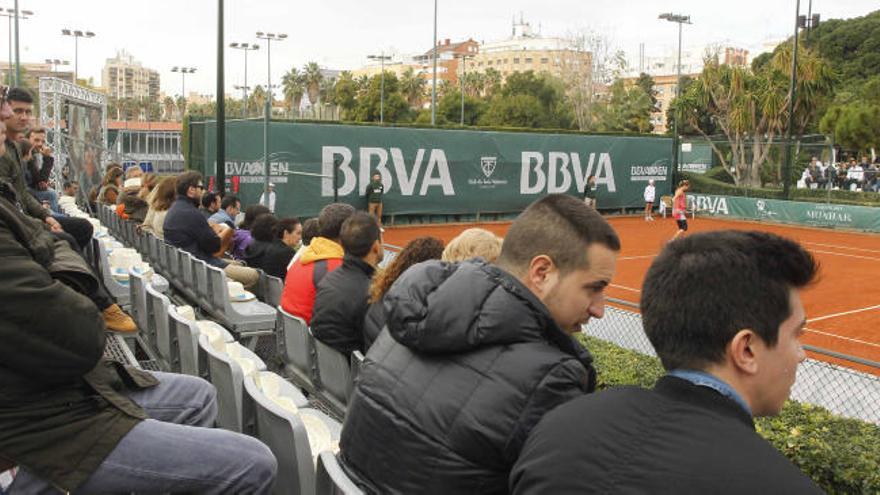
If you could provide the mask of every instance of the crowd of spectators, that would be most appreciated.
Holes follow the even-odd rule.
[[[668,373],[652,390],[622,389],[595,394],[598,379],[592,356],[574,336],[591,318],[602,318],[621,246],[617,233],[595,209],[568,195],[552,194],[536,200],[512,223],[504,239],[484,229],[467,229],[446,245],[431,236],[410,240],[387,266],[380,219],[344,203],[329,204],[313,219],[279,218],[263,205],[243,205],[239,196],[206,192],[202,175],[195,170],[164,178],[110,163],[93,200],[116,208],[117,215],[217,268],[248,289],[257,284],[260,270],[285,280],[279,307],[309,324],[314,337],[347,356],[356,350],[367,355],[351,395],[341,436],[339,458],[347,475],[367,493],[760,493],[819,493],[819,489],[754,431],[753,417],[779,414],[804,353],[798,341],[806,320],[799,294],[815,277],[816,265],[809,253],[793,241],[759,232],[710,232],[670,242],[650,267],[643,289],[642,314],[646,332]],[[278,466],[271,450],[254,438],[213,428],[217,411],[214,387],[200,378],[130,369],[103,357],[105,329],[115,324],[113,305],[79,251],[86,241],[64,233],[81,225],[54,212],[42,171],[52,163],[39,138],[16,142],[33,103],[26,91],[12,90],[0,110],[0,132],[8,132],[0,161],[0,334],[0,472],[18,466],[9,494],[62,490],[89,493],[119,492],[270,493]],[[876,191],[877,168],[869,164],[826,167],[812,162],[803,180]],[[67,183],[62,193],[75,195],[77,184]]]
[[[862,155],[860,161],[854,156],[836,163],[823,164],[817,157],[812,157],[811,161],[803,171],[797,186],[802,188],[842,190],[872,192],[880,192],[880,156],[871,162],[867,155]]]

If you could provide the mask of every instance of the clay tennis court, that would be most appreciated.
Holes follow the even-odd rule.
[[[690,221],[690,233],[726,229],[767,231],[795,239],[811,251],[821,266],[818,282],[801,294],[809,320],[803,343],[874,361],[880,361],[880,260],[880,235],[753,222],[722,220],[698,217]],[[621,237],[622,247],[614,280],[608,291],[610,297],[638,303],[644,276],[653,259],[676,231],[675,223],[669,218],[657,217],[655,222],[646,222],[640,217],[610,217],[609,220]],[[447,242],[468,227],[479,226],[503,236],[511,223],[452,224],[388,227],[384,236],[385,243],[402,246],[415,237],[430,235]],[[810,356],[826,360],[825,356]],[[854,366],[865,371],[869,368]]]

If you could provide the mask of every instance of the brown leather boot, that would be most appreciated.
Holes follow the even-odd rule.
[[[133,319],[128,315],[116,304],[113,304],[106,308],[102,313],[105,324],[108,330],[121,333],[130,333],[137,332],[138,329]]]

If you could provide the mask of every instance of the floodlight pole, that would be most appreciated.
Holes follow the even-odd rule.
[[[272,41],[282,41],[287,38],[287,34],[280,34],[257,32],[256,34],[257,38],[265,40],[267,47],[267,95],[264,112],[264,164],[265,170],[264,191],[263,195],[264,201],[264,206],[270,207],[270,193],[269,189],[270,179],[270,160],[269,143],[270,135],[271,105],[273,97],[271,79],[271,45]]]
[[[431,118],[431,122],[432,126],[436,124],[436,107],[437,85],[437,24],[438,4],[438,0],[434,0],[433,46],[432,50],[433,66],[432,91]]]
[[[794,120],[794,106],[796,95],[797,63],[798,47],[798,38],[800,22],[799,17],[800,0],[796,0],[795,24],[793,40],[792,57],[788,107],[788,115],[786,133],[786,140],[783,167],[783,195],[787,200],[790,196],[790,182],[792,154],[791,149],[791,143],[792,131]]]
[[[659,16],[659,18],[670,22],[674,22],[678,24],[678,42],[676,92],[676,104],[680,105],[681,89],[681,60],[683,23],[691,24],[690,16],[680,14],[664,13]],[[677,181],[680,174],[679,166],[680,140],[678,126],[679,116],[677,110],[673,114],[673,144],[672,165],[675,178],[673,182]]]
[[[21,76],[19,37],[19,4],[18,0],[15,0],[14,4],[15,16],[15,86],[20,86]]]
[[[225,154],[225,95],[224,66],[224,0],[218,0],[218,24],[217,47],[216,106],[217,112],[216,119],[216,174],[218,191],[222,195],[225,191],[225,163],[226,159]]]

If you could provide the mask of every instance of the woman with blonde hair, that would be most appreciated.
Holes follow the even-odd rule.
[[[500,254],[503,240],[498,236],[487,230],[479,228],[471,228],[465,230],[448,243],[442,254],[442,260],[449,262],[457,262],[479,257],[484,259],[488,262],[493,264]]]
[[[151,232],[160,239],[164,239],[163,224],[167,213],[176,198],[176,179],[173,177],[164,177],[153,190],[148,198],[149,208],[143,224],[142,225],[142,230]]]
[[[431,237],[419,237],[409,242],[391,262],[388,266],[374,274],[369,290],[369,307],[366,314],[363,328],[365,343],[364,349],[368,349],[378,336],[385,324],[386,317],[383,305],[383,299],[385,294],[396,280],[411,266],[425,261],[439,259],[443,252],[443,243],[438,239]]]
[[[95,200],[100,204],[115,206],[119,196],[119,192],[123,185],[123,172],[121,168],[111,167],[106,172],[102,181],[101,187]]]

